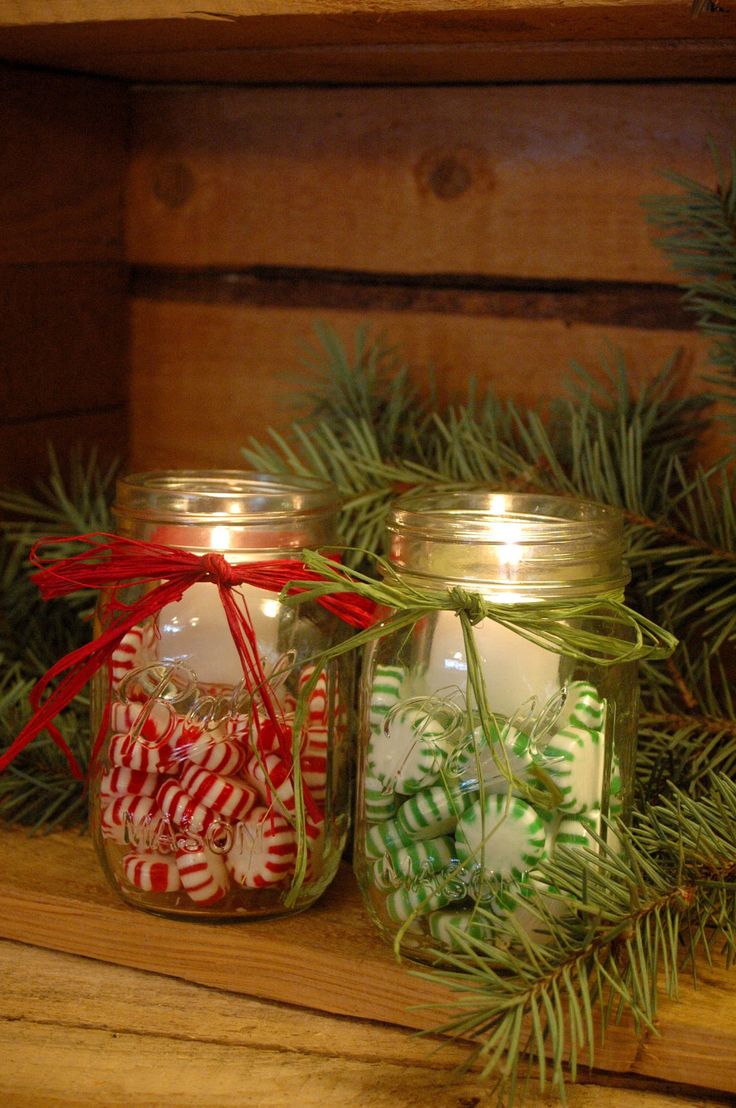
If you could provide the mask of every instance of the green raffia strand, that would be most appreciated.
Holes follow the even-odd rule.
[[[325,580],[307,586],[297,581],[287,583],[281,595],[283,604],[294,606],[332,594],[355,593],[395,612],[333,648],[336,654],[355,649],[415,623],[428,615],[444,610],[459,614],[468,651],[468,666],[478,704],[485,705],[485,696],[481,689],[480,664],[470,628],[485,619],[491,619],[541,647],[595,665],[608,666],[636,660],[661,660],[669,657],[678,645],[675,636],[627,606],[613,595],[580,600],[525,603],[493,603],[479,594],[456,586],[441,591],[422,588],[402,580],[387,560],[379,556],[372,556],[381,580],[334,561],[315,551],[306,550],[302,552],[303,563]],[[606,620],[607,634],[596,633],[573,624],[598,622]],[[364,558],[371,558],[369,551],[359,551]],[[620,637],[614,633],[614,627],[624,632]],[[291,586],[300,590],[289,595]]]

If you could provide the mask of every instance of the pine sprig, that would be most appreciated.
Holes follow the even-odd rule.
[[[732,150],[727,168],[723,166],[717,150],[712,149],[717,176],[715,188],[673,173],[665,174],[666,178],[681,190],[675,195],[648,197],[644,201],[649,221],[659,232],[659,243],[676,269],[686,277],[683,305],[696,314],[698,327],[712,340],[711,359],[717,371],[709,379],[716,387],[716,396],[732,407],[736,404],[736,149]],[[732,424],[736,419],[732,412],[728,418]]]
[[[453,1014],[432,1032],[479,1040],[466,1065],[480,1063],[482,1078],[494,1079],[508,1106],[517,1098],[525,1072],[536,1065],[541,1093],[548,1083],[564,1101],[568,1067],[573,1082],[580,1064],[594,1065],[596,1041],[610,1024],[628,1013],[636,1030],[655,1033],[659,994],[677,995],[678,975],[685,960],[692,972],[694,955],[701,948],[710,959],[717,943],[729,964],[736,955],[736,784],[723,775],[712,778],[709,795],[697,801],[674,788],[665,802],[645,808],[633,829],[623,832],[615,849],[600,839],[596,850],[559,848],[553,861],[542,863],[535,874],[538,886],[522,903],[535,922],[532,927],[521,925],[512,913],[503,920],[478,908],[478,914],[494,927],[494,944],[457,929],[453,936],[457,951],[438,953],[439,967],[414,974],[448,986],[454,996],[445,1005]]]
[[[75,453],[65,471],[51,452],[49,476],[32,491],[8,490],[0,491],[0,506],[9,514],[0,524],[0,656],[4,672],[0,682],[0,750],[8,747],[29,717],[28,692],[56,660],[89,640],[93,593],[82,590],[62,600],[44,603],[29,577],[27,557],[33,543],[46,536],[58,537],[110,529],[110,504],[117,466],[101,467],[95,453]],[[0,819],[48,830],[85,823],[84,785],[69,776],[67,761],[49,737],[37,738],[0,777]],[[86,766],[89,753],[88,698],[80,695],[57,721],[62,734],[80,766]],[[61,558],[75,551],[72,544],[59,543],[54,553]]]

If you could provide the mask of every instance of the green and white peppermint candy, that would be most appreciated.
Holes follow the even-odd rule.
[[[403,846],[395,845],[389,848],[385,854],[374,863],[374,882],[377,888],[386,889],[437,873],[449,866],[453,859],[453,840],[448,837],[440,837],[435,839],[419,840]]]
[[[508,790],[512,778],[528,784],[530,771],[534,763],[529,738],[525,733],[505,722],[496,729],[489,742],[481,727],[477,727],[468,738],[453,751],[448,760],[447,770],[462,791],[476,790],[483,786],[486,791],[497,792]]]
[[[436,838],[453,832],[459,816],[471,801],[460,795],[452,795],[443,785],[436,785],[422,790],[408,799],[400,806],[396,818],[396,823],[403,834],[412,840]]]
[[[435,875],[420,883],[407,884],[393,891],[386,898],[385,905],[388,916],[394,922],[406,922],[416,911],[427,912],[446,907],[451,902],[452,896],[443,889],[444,879],[441,875]]]
[[[600,806],[602,795],[602,782],[604,751],[604,743],[599,732],[571,725],[553,735],[544,752],[543,766],[564,795],[559,807],[564,811],[571,813],[581,813]]]
[[[390,849],[407,845],[413,841],[413,836],[409,835],[401,826],[398,820],[387,820],[376,823],[367,830],[365,840],[365,850],[367,858],[374,859],[379,858]]]
[[[589,681],[573,681],[567,688],[567,695],[564,707],[561,713],[558,725],[559,731],[569,726],[601,732],[604,728],[606,716],[606,702],[599,695],[596,689]]]
[[[492,793],[475,800],[458,820],[455,839],[457,856],[461,861],[472,860],[481,866],[484,872],[506,878],[521,878],[526,871],[538,863],[545,854],[547,838],[545,824],[531,805],[520,799],[506,794]]]
[[[372,735],[368,750],[368,764],[370,773],[385,785],[404,795],[410,795],[437,781],[452,746],[454,732],[445,723],[430,712],[414,706],[402,710],[396,707],[387,714],[382,729]]]
[[[467,934],[470,938],[487,942],[492,940],[493,928],[486,918],[471,909],[463,910],[446,909],[433,912],[426,917],[430,934],[434,940],[452,952],[461,952],[467,949],[462,942],[461,934]]]
[[[400,700],[405,677],[405,671],[402,666],[382,664],[378,664],[375,669],[370,698],[369,713],[369,720],[372,733],[382,731],[386,715]]]
[[[558,824],[555,836],[553,849],[562,846],[595,850],[598,845],[594,836],[594,832],[598,832],[599,828],[595,819],[588,816],[581,815],[577,817],[563,818]]]
[[[400,801],[395,792],[383,784],[376,777],[367,777],[364,782],[363,791],[365,813],[366,819],[370,822],[378,822],[390,819],[396,814]]]

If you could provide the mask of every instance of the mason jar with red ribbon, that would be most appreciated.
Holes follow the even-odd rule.
[[[128,903],[162,914],[190,918],[243,919],[287,914],[310,906],[335,877],[349,825],[352,677],[349,651],[325,661],[323,655],[353,629],[369,624],[371,604],[355,595],[329,595],[290,607],[282,598],[318,579],[301,561],[302,550],[331,547],[339,505],[335,489],[311,480],[234,471],[168,471],[131,475],[119,481],[113,512],[117,534],[77,536],[81,552],[63,560],[35,552],[36,581],[47,599],[81,588],[99,589],[94,640],[54,665],[33,692],[34,716],[2,757],[0,770],[43,729],[65,748],[53,719],[91,679],[93,749],[89,772],[90,825],[100,860],[110,881]],[[67,749],[72,771],[81,772]]]

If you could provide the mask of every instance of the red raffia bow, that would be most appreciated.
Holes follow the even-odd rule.
[[[46,730],[64,754],[74,776],[82,780],[83,772],[53,721],[104,664],[110,665],[113,653],[127,632],[171,603],[179,601],[187,589],[196,583],[209,581],[216,584],[249,693],[256,690],[284,748],[289,743],[262,668],[253,625],[243,596],[236,596],[238,585],[247,584],[272,592],[300,592],[297,582],[314,583],[322,579],[298,560],[286,559],[232,564],[216,551],[199,556],[182,549],[99,533],[43,541],[33,546],[29,561],[39,570],[31,576],[45,600],[61,597],[83,588],[111,590],[113,598],[109,608],[113,618],[96,639],[73,651],[54,664],[32,689],[29,699],[35,714],[0,758],[1,773],[40,732]],[[372,603],[354,594],[342,593],[320,597],[318,603],[356,629],[369,626],[374,619]],[[87,544],[87,549],[62,560],[39,556],[38,548],[69,541]],[[131,605],[115,599],[115,590],[135,585],[154,586]],[[61,676],[59,683],[47,697],[42,699],[51,682]],[[96,752],[105,730],[104,720],[94,748]]]

